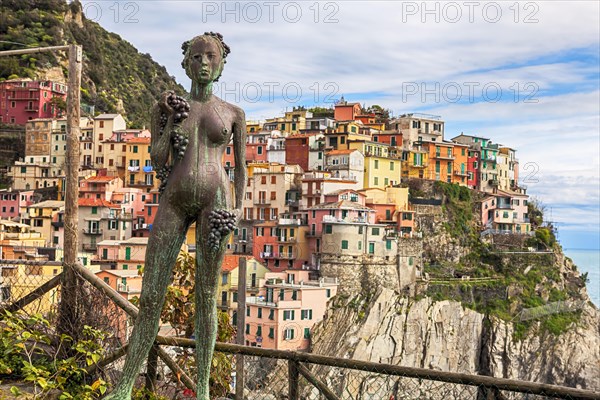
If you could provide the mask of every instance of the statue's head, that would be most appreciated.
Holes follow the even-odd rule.
[[[182,65],[185,70],[188,77],[194,81],[205,84],[218,81],[226,61],[225,59],[230,52],[230,48],[224,42],[221,34],[212,32],[207,32],[203,35],[197,36],[190,40],[183,43],[182,46],[184,57]]]

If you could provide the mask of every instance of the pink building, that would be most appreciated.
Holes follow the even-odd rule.
[[[322,320],[327,307],[327,303],[337,292],[338,285],[336,280],[323,278],[316,280],[309,280],[309,271],[296,270],[277,273],[267,273],[264,280],[260,280],[258,296],[247,297],[245,324],[245,335],[246,345],[282,350],[305,350],[309,348],[312,329],[316,323]]]
[[[57,98],[62,100],[66,100],[67,85],[61,83],[49,81],[33,81],[26,79],[15,79],[0,82],[0,123],[24,125],[30,120],[40,118],[55,118],[60,117],[62,112],[59,109],[53,102],[52,98]]]
[[[26,191],[22,191],[0,190],[0,219],[8,219],[19,218],[22,212],[26,210],[26,208],[34,203],[34,190]]]
[[[104,199],[102,200],[110,201],[115,190],[123,188],[123,182],[120,178],[113,176],[92,176],[81,181],[79,185],[79,197],[81,198]]]

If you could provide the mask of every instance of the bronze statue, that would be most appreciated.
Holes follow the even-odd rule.
[[[208,400],[210,367],[217,333],[217,287],[227,239],[241,215],[242,202],[246,180],[245,153],[246,132],[244,111],[212,95],[212,85],[221,75],[229,48],[224,42],[220,34],[210,32],[183,43],[184,57],[182,64],[192,81],[189,103],[172,92],[165,92],[152,111],[152,124],[151,157],[153,165],[162,181],[160,202],[147,247],[142,291],[140,296],[139,313],[132,334],[122,377],[107,399],[129,400],[136,377],[149,352],[159,328],[159,319],[164,302],[167,287],[172,280],[172,270],[189,226],[196,221],[196,252],[195,333],[198,374],[197,399]],[[223,152],[233,136],[235,164],[234,176],[235,204],[231,204],[230,179],[222,165]]]

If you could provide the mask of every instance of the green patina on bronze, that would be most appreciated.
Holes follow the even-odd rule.
[[[169,92],[164,93],[152,111],[151,159],[155,170],[170,165],[171,171],[162,195],[147,247],[143,285],[140,297],[139,312],[131,338],[122,378],[106,399],[117,400],[129,400],[134,382],[149,352],[159,328],[159,319],[167,287],[171,282],[173,266],[190,225],[196,221],[196,314],[195,323],[196,353],[198,372],[197,399],[209,400],[209,382],[210,368],[217,331],[217,287],[226,245],[231,232],[215,238],[208,218],[220,209],[234,212],[236,221],[241,217],[242,201],[246,179],[245,158],[246,127],[244,111],[212,95],[212,84],[220,77],[229,49],[219,34],[207,33],[184,43],[184,59],[182,64],[192,81],[191,94],[187,100],[190,107],[189,115],[180,124],[175,124],[175,110],[168,104]],[[233,138],[235,164],[235,200],[231,197],[230,180],[221,163],[224,151]],[[182,157],[172,146],[171,132],[183,135],[190,140]],[[161,125],[161,114],[169,116],[165,126]],[[211,233],[217,242],[216,246],[209,245]]]

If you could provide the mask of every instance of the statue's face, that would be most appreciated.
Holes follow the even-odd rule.
[[[186,74],[194,81],[206,84],[215,81],[221,74],[223,67],[223,60],[220,46],[214,39],[207,37],[201,37],[193,42],[190,47],[186,60]]]

